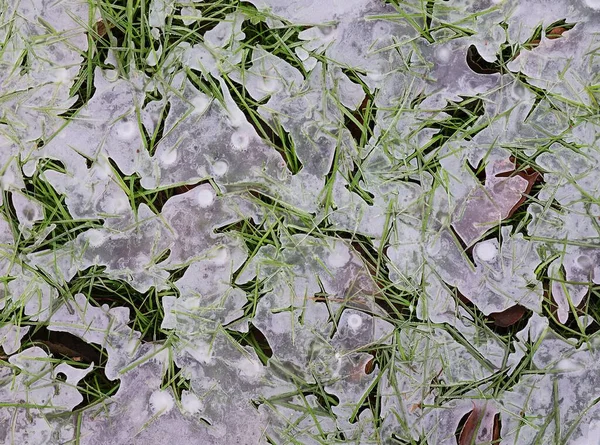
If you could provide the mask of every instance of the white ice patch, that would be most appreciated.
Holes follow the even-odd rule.
[[[71,75],[70,75],[68,70],[64,68],[59,68],[54,71],[55,79],[56,83],[64,83],[69,82],[72,80]]]
[[[207,188],[202,188],[197,192],[196,197],[197,201],[201,208],[205,208],[210,207],[213,203],[215,199],[214,193],[211,189]]]
[[[136,123],[132,121],[125,121],[116,124],[116,135],[120,140],[125,141],[131,141],[137,136],[139,132]]]
[[[577,372],[583,369],[583,365],[574,360],[570,359],[562,359],[556,364],[554,369],[558,372]]]
[[[202,401],[193,393],[189,391],[183,391],[181,397],[181,402],[183,410],[187,413],[192,415],[197,414],[204,409],[204,405]]]
[[[114,196],[109,199],[102,201],[102,208],[106,213],[114,215],[118,215],[122,214],[130,208],[130,203],[125,194],[120,195]]]
[[[436,57],[440,62],[445,63],[449,62],[452,56],[452,52],[450,48],[441,46],[437,49],[435,53]]]
[[[215,161],[212,165],[212,170],[214,175],[218,177],[220,177],[226,174],[228,170],[229,166],[228,166],[227,162],[220,160],[219,161]]]
[[[252,132],[245,129],[240,128],[233,133],[231,137],[231,144],[235,150],[244,151],[247,149],[250,143],[252,135]]]
[[[186,26],[188,26],[197,21],[201,20],[202,16],[201,11],[189,6],[181,7],[181,19]]]
[[[349,327],[353,330],[358,330],[362,325],[362,317],[357,314],[353,314],[348,317],[347,322]]]
[[[164,390],[157,390],[152,393],[149,400],[149,404],[152,411],[155,415],[162,415],[167,413],[173,408],[174,404],[174,400],[172,395],[168,391]]]
[[[475,251],[478,257],[482,260],[487,262],[492,261],[495,259],[498,253],[498,249],[496,245],[495,245],[493,241],[485,241],[476,245]]]
[[[328,255],[327,259],[327,263],[330,267],[335,268],[340,268],[345,266],[349,262],[351,257],[349,248],[346,244],[340,241],[334,241],[332,249]]]

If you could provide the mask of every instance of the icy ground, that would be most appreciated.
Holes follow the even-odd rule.
[[[0,0],[0,309],[0,443],[5,444],[483,444],[600,444],[600,76],[600,0],[220,0],[166,0],[107,2],[92,0]]]

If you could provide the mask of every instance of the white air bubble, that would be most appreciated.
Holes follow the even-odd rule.
[[[238,150],[245,150],[248,146],[250,141],[250,137],[247,132],[242,130],[238,130],[233,133],[231,137],[231,142],[234,148]]]
[[[498,250],[496,246],[490,241],[486,241],[477,245],[476,250],[477,256],[482,260],[487,262],[491,261],[497,256]]]
[[[197,193],[197,200],[200,206],[204,208],[207,207],[211,206],[214,201],[214,194],[211,190],[204,188]]]
[[[183,350],[188,353],[192,357],[196,360],[201,363],[207,364],[213,361],[211,343],[202,343],[198,344],[194,344],[193,347],[187,347]]]
[[[314,69],[318,62],[318,60],[317,59],[313,57],[310,57],[305,61],[303,63],[304,66],[307,71],[312,71],[310,70]]]
[[[350,252],[347,246],[340,242],[336,242],[331,253],[329,255],[327,259],[327,264],[331,267],[336,268],[340,268],[346,265],[350,260]]]
[[[212,166],[212,170],[214,175],[219,177],[224,175],[228,170],[228,164],[224,161],[216,161]]]
[[[139,346],[139,344],[138,340],[134,338],[128,341],[123,345],[123,349],[127,354],[132,355],[136,351]],[[108,311],[108,307],[104,311]]]
[[[119,73],[117,70],[113,70],[107,69],[104,73],[105,76],[107,81],[113,82],[119,79]]]
[[[157,390],[152,393],[149,401],[151,409],[154,414],[163,414],[168,413],[172,409],[174,405],[174,401],[172,396],[167,391],[161,390]]]
[[[529,93],[522,83],[518,82],[514,82],[512,87],[510,90],[511,96],[514,100],[519,101],[521,101],[527,99]]]
[[[583,269],[587,270],[591,269],[593,265],[593,261],[592,260],[589,256],[585,255],[580,255],[576,260],[578,266]]]
[[[200,308],[201,304],[201,299],[197,297],[189,297],[182,302],[183,308],[184,306],[186,310],[190,311],[194,311]]]
[[[116,135],[120,140],[128,141],[134,139],[137,133],[137,127],[135,123],[131,121],[125,121],[117,124],[116,129]]]
[[[450,49],[446,47],[441,47],[436,50],[435,55],[437,59],[441,62],[446,63],[451,60],[452,53]]]
[[[165,165],[172,165],[177,159],[177,150],[174,149],[169,151],[164,152],[161,156],[161,162]]]
[[[190,414],[196,414],[204,409],[204,406],[202,402],[196,395],[192,393],[187,391],[183,391],[181,398],[182,407],[184,411]]]
[[[359,329],[362,325],[363,321],[361,316],[357,314],[353,314],[348,317],[348,318],[347,322],[349,327],[353,330],[355,330]]]

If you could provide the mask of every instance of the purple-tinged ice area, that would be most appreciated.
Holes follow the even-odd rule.
[[[218,444],[421,444],[600,445],[600,0],[166,0],[100,2],[95,0],[0,0],[0,444]]]

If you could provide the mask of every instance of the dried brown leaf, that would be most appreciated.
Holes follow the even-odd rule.
[[[498,412],[494,405],[484,401],[473,402],[473,410],[466,415],[466,419],[458,437],[458,445],[471,445],[488,444],[498,438],[500,434],[500,426]]]
[[[460,433],[458,444],[461,445],[470,445],[474,444],[475,436],[482,412],[482,410],[477,407],[473,403],[473,410],[469,414],[465,423]]]
[[[95,37],[102,38],[106,36],[109,30],[113,28],[115,26],[108,22],[107,22],[101,19],[102,20],[100,20],[94,24],[94,31],[96,35]]]
[[[497,326],[502,327],[507,327],[511,326],[519,321],[524,315],[526,311],[526,308],[518,304],[503,311],[491,313],[489,316]]]

